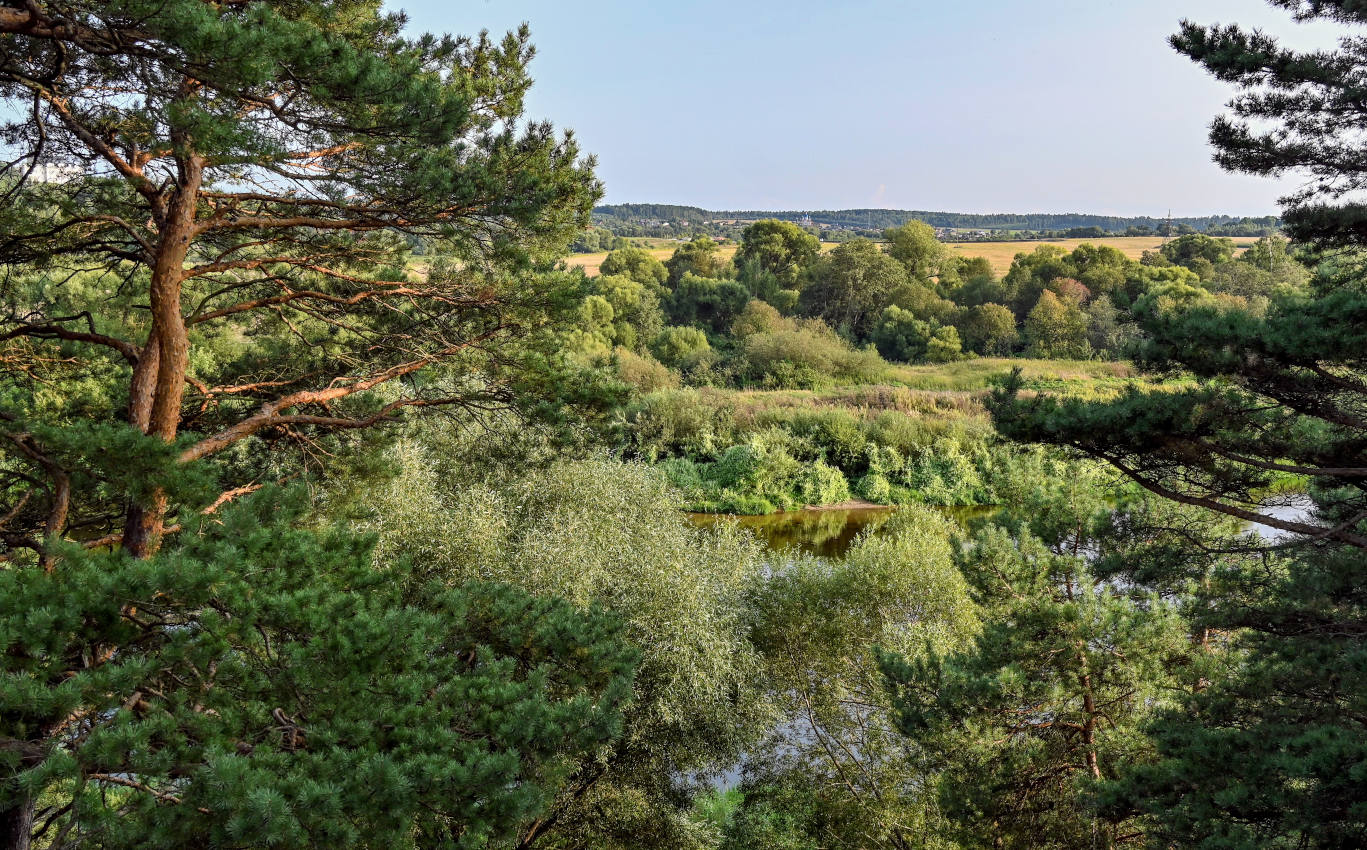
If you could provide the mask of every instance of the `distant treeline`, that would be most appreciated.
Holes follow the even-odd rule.
[[[1200,232],[1223,236],[1257,236],[1275,230],[1281,225],[1276,216],[1257,217],[1213,216],[1176,218],[1124,217],[1074,213],[1060,214],[976,214],[878,209],[783,211],[711,211],[696,207],[661,204],[623,204],[598,206],[594,211],[596,222],[617,232],[618,226],[650,228],[668,222],[672,228],[713,228],[722,222],[776,219],[803,223],[808,221],[816,228],[859,231],[877,231],[902,225],[911,220],[920,220],[934,227],[964,231],[1050,232],[1091,229],[1113,234],[1136,233],[1164,233],[1171,226],[1173,233]]]

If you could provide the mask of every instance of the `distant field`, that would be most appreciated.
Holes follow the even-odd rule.
[[[634,243],[661,261],[667,260],[681,243],[658,239],[632,239]],[[576,254],[565,258],[566,264],[571,267],[583,268],[590,277],[597,275],[601,264],[607,252],[586,254]],[[736,244],[731,244],[720,247],[719,255],[724,259],[731,259],[739,248]],[[823,252],[831,250],[838,243],[822,243]]]
[[[1163,244],[1163,237],[1116,237],[1035,241],[979,242],[961,242],[947,243],[947,247],[962,256],[987,258],[997,274],[1003,275],[1008,271],[1015,256],[1019,253],[1027,253],[1044,244],[1056,245],[1070,251],[1082,244],[1098,244],[1114,247],[1132,259],[1138,260],[1145,251],[1155,250]],[[587,254],[578,254],[567,257],[565,261],[570,267],[582,267],[589,276],[596,275],[606,252]],[[662,261],[670,257],[678,244],[664,240],[639,240],[650,246],[646,250]],[[720,256],[730,259],[738,248],[734,244],[721,247]],[[1243,249],[1252,243],[1252,239],[1235,240],[1238,248]],[[829,251],[836,243],[823,243],[823,250]]]
[[[598,275],[600,265],[607,255],[607,251],[588,254],[575,254],[565,258],[566,264],[572,268],[578,267],[584,269],[586,274],[591,277]],[[667,247],[654,247],[644,249],[650,254],[663,262],[670,257],[678,246],[677,242]],[[734,245],[729,245],[720,247],[719,256],[728,260],[736,253],[738,246]]]
[[[976,242],[947,243],[949,248],[962,256],[971,257],[982,257],[987,258],[997,273],[1002,276],[1008,271],[1015,256],[1019,253],[1028,253],[1045,244],[1057,245],[1069,251],[1082,244],[1099,244],[1114,247],[1132,259],[1138,260],[1145,251],[1157,249],[1164,241],[1162,237],[1116,237],[1085,239],[1066,239],[1042,241]]]

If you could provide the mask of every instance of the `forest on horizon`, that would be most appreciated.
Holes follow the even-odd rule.
[[[694,226],[712,223],[742,223],[768,219],[807,223],[819,228],[876,231],[901,226],[912,220],[921,221],[935,228],[977,231],[1060,233],[1072,230],[1084,230],[1116,235],[1178,235],[1189,232],[1202,232],[1217,236],[1262,236],[1278,228],[1281,220],[1275,216],[1258,217],[1219,215],[1194,217],[1112,216],[1076,213],[980,214],[879,209],[759,211],[709,211],[697,207],[663,204],[613,204],[594,207],[595,223],[620,235],[637,235],[621,231],[624,225],[668,222],[677,229],[681,225]],[[663,236],[657,229],[640,235]]]

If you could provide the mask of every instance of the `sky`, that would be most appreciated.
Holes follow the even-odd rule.
[[[573,130],[585,150],[597,156],[608,203],[673,203],[713,209],[805,210],[869,207],[981,213],[1076,212],[1119,215],[1269,215],[1298,183],[1224,173],[1212,162],[1206,127],[1233,93],[1166,44],[1181,19],[1260,26],[1299,47],[1329,43],[1338,34],[1327,25],[1299,25],[1261,0],[842,0],[578,0],[386,0],[409,13],[411,31],[502,33],[527,21],[537,50],[526,116]]]

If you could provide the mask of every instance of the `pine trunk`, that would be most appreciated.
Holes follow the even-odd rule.
[[[9,801],[9,807],[0,812],[0,850],[29,850],[33,828],[35,802],[32,797],[26,794],[19,794],[17,800]]]
[[[191,157],[181,164],[180,186],[169,206],[151,275],[149,298],[152,315],[152,328],[134,373],[130,390],[130,424],[171,443],[178,433],[181,406],[189,361],[189,341],[181,304],[181,288],[185,273],[184,266],[195,231],[196,202],[203,175],[203,163],[198,157]],[[158,489],[145,504],[131,504],[126,512],[122,547],[125,552],[137,558],[150,557],[159,548],[167,502],[165,493]]]

